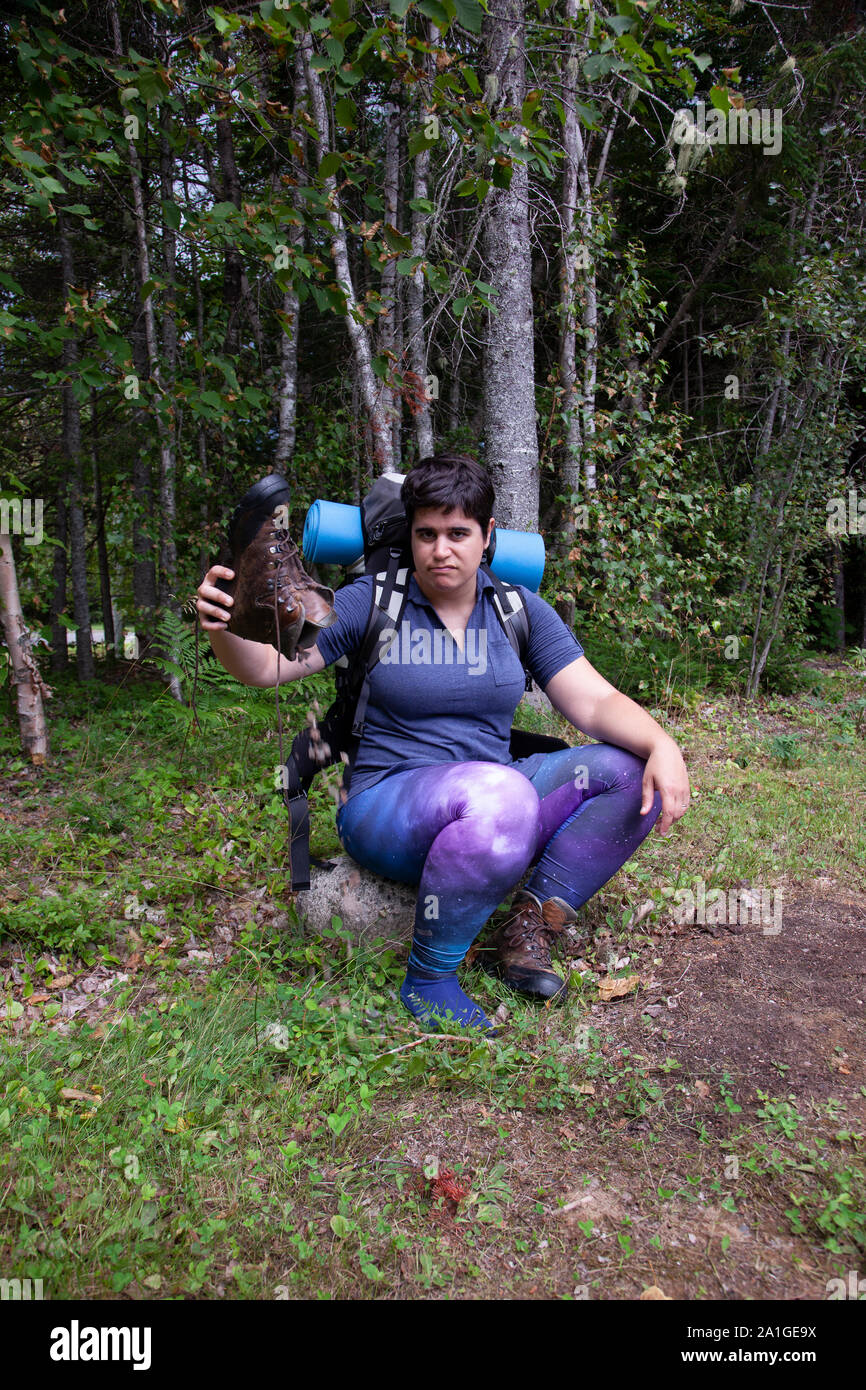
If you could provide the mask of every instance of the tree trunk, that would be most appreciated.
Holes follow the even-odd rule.
[[[43,699],[49,697],[51,693],[42,678],[32,654],[29,632],[25,625],[20,605],[11,535],[0,531],[0,615],[9,656],[11,684],[15,687],[22,750],[33,764],[42,765],[49,756],[48,732],[44,714]]]
[[[577,385],[576,342],[577,315],[576,311],[578,247],[574,244],[578,189],[577,175],[579,122],[576,109],[579,62],[576,50],[573,46],[566,59],[562,98],[565,113],[563,181],[561,210],[562,236],[562,255],[560,277],[560,310],[559,379],[561,390],[561,411],[565,427],[563,456],[561,468],[561,487],[564,495],[575,497],[580,493],[582,433],[580,420],[581,400]],[[577,17],[578,0],[566,0],[566,24],[573,26]]]
[[[97,545],[101,608],[103,619],[103,624],[106,668],[114,668],[117,655],[117,649],[111,593],[111,586],[105,528],[105,517],[106,507],[103,501],[101,471],[98,454],[98,430],[96,392],[91,391],[91,459],[92,463],[94,504],[97,526]]]
[[[65,611],[67,601],[68,535],[67,482],[65,478],[58,480],[56,499],[57,531],[55,539],[52,567],[53,588],[50,609],[51,637],[51,671],[58,675],[68,669],[68,629],[59,619]]]
[[[165,425],[165,445],[160,452],[160,604],[179,614],[180,608],[175,591],[177,583],[177,557],[175,533],[176,513],[176,494],[175,483],[176,467],[173,406],[167,406]],[[166,281],[162,322],[162,344],[166,386],[170,389],[174,386],[177,362],[177,330],[175,316],[176,235],[165,222],[162,231],[163,265]],[[173,196],[173,161],[167,137],[163,133],[160,143],[160,189],[163,202],[171,201]]]
[[[210,523],[209,503],[207,434],[204,420],[198,419],[196,443],[200,469],[198,481],[200,502],[199,509],[202,540],[199,552],[199,577],[203,578],[210,565],[209,529]],[[202,362],[198,371],[198,383],[200,392],[205,389],[204,354],[204,307],[198,256],[195,248],[190,246],[191,272],[195,296],[197,345]]]
[[[834,600],[837,616],[836,623],[835,644],[837,652],[844,653],[846,646],[845,602],[845,581],[842,548],[838,540],[834,540],[832,544],[834,591]]]
[[[407,353],[410,370],[415,378],[418,392],[414,409],[414,425],[419,459],[432,455],[435,448],[430,400],[425,392],[428,372],[428,359],[424,320],[424,297],[425,277],[420,265],[406,281],[406,313]],[[429,199],[430,148],[416,154],[414,163],[412,200]],[[412,257],[422,257],[426,254],[429,213],[413,208],[411,219]],[[438,40],[438,29],[429,21],[428,26],[428,42],[433,48]],[[435,69],[429,55],[426,62],[428,79],[432,79]],[[429,114],[420,103],[419,114],[422,123]]]
[[[150,520],[154,514],[153,483],[148,441],[151,433],[149,416],[144,409],[135,406],[134,415],[136,426],[132,463],[132,485],[134,504],[132,523],[132,541],[133,555],[132,586],[133,600],[137,613],[137,633],[142,647],[146,648],[149,642],[149,627],[157,605],[156,588],[155,544],[149,529]],[[130,334],[136,378],[140,381],[146,380],[149,370],[142,314],[132,328]]]
[[[161,607],[179,617],[182,608],[177,594],[176,503],[176,458],[174,405],[166,402],[164,432],[160,452],[160,535],[159,598]],[[162,323],[162,343],[166,382],[170,390],[174,385],[177,363],[177,331],[175,315],[176,234],[164,220],[162,230],[163,264],[166,282]],[[160,188],[163,204],[173,198],[173,160],[168,139],[163,131],[160,141]],[[184,703],[180,679],[175,673],[168,676],[171,696],[179,703]],[[170,650],[170,660],[177,662],[177,651]]]
[[[381,472],[393,470],[391,422],[384,405],[382,394],[372,367],[373,356],[368,328],[354,316],[359,312],[349,261],[347,239],[335,177],[331,175],[324,180],[324,190],[328,206],[328,219],[332,228],[331,249],[337,280],[346,299],[347,312],[345,322],[353,352],[358,381],[359,394],[365,410],[371,433],[371,453],[375,467]],[[297,37],[303,52],[314,127],[317,133],[317,157],[319,163],[331,147],[325,98],[318,72],[310,66],[314,55],[312,39],[307,31]]]
[[[275,472],[285,474],[287,464],[293,456],[296,438],[298,345],[300,314],[299,297],[293,284],[283,294],[280,318],[281,325],[280,344],[280,371],[278,405],[278,434],[274,457]],[[304,149],[303,124],[300,119],[300,111],[306,99],[307,91],[303,55],[299,46],[295,52],[294,88],[295,138]],[[291,227],[289,234],[290,243],[299,249],[304,246],[304,223],[300,220]],[[299,209],[303,200],[297,184],[292,191],[292,204]]]
[[[402,112],[399,100],[400,84],[396,81],[391,84],[389,95],[384,107],[383,221],[398,232],[400,177],[401,129]],[[380,294],[385,309],[377,321],[378,353],[387,358],[389,375],[400,367],[397,349],[399,336],[398,318],[399,314],[398,295],[397,256],[391,254],[382,268]],[[399,459],[399,450],[394,447],[395,424],[401,404],[400,392],[384,381],[381,388],[384,414],[390,423],[392,454],[395,460]]]
[[[483,358],[483,378],[485,460],[497,492],[497,516],[502,525],[535,531],[538,520],[539,469],[535,398],[532,275],[528,211],[529,181],[527,164],[514,160],[509,188],[491,188],[482,237],[488,280],[496,291],[496,313],[488,313]],[[495,107],[497,117],[514,121],[514,132],[519,132],[520,112],[525,95],[524,0],[499,0],[482,22],[482,42],[490,105]]]
[[[62,362],[67,373],[62,392],[62,450],[67,463],[70,483],[69,526],[69,564],[73,595],[73,612],[76,630],[76,670],[81,682],[95,679],[87,582],[87,559],[83,496],[80,405],[73,391],[71,377],[78,360],[77,342],[73,336],[63,340]],[[71,242],[64,214],[58,211],[58,224],[62,267],[64,304],[69,302],[74,279],[74,271]]]

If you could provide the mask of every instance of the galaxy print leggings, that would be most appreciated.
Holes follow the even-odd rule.
[[[592,744],[525,758],[507,766],[479,761],[440,764],[394,773],[345,802],[337,816],[337,830],[345,849],[360,864],[384,877],[419,886],[409,970],[452,974],[491,914],[534,864],[525,887],[543,901],[556,896],[577,909],[597,892],[628,860],[652,828],[662,808],[658,792],[647,815],[641,817],[643,759],[610,744]]]

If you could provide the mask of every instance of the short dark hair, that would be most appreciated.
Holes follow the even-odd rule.
[[[401,496],[410,527],[416,511],[425,508],[438,508],[448,512],[459,509],[478,522],[482,532],[486,532],[494,508],[494,491],[491,479],[485,468],[471,457],[450,451],[446,451],[422,459],[408,472],[402,485]]]

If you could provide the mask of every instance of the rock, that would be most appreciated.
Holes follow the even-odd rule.
[[[297,911],[306,928],[315,934],[331,927],[331,918],[336,915],[357,942],[368,941],[381,936],[394,943],[408,942],[411,938],[416,904],[416,889],[378,876],[361,867],[345,853],[328,861],[325,867],[311,866],[311,889],[297,895],[295,901]]]

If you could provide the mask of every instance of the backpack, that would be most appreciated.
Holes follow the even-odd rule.
[[[377,479],[361,503],[364,550],[358,573],[347,575],[341,587],[363,574],[376,577],[364,639],[352,656],[343,655],[335,663],[337,696],[316,728],[306,727],[295,736],[283,773],[283,796],[291,815],[291,891],[306,891],[310,888],[309,815],[307,793],[317,772],[341,760],[346,763],[342,787],[348,789],[355,758],[363,732],[370,689],[370,675],[380,656],[380,634],[387,628],[399,628],[413,566],[408,528],[401,499],[402,475],[385,473]],[[495,529],[481,567],[494,586],[494,607],[505,632],[526,673],[526,690],[532,689],[532,680],[525,666],[531,626],[518,588],[494,575],[489,566],[495,547]],[[512,759],[569,747],[565,741],[512,728],[510,748]]]

